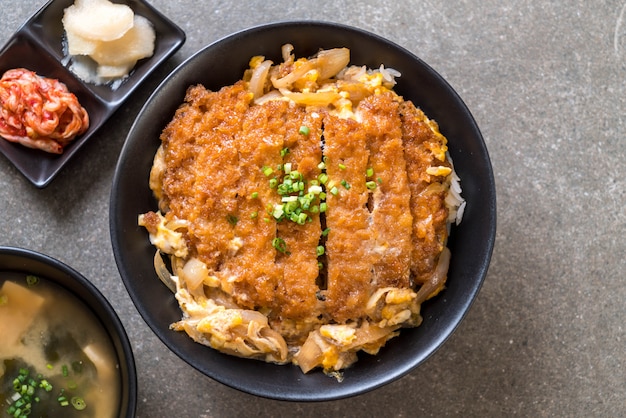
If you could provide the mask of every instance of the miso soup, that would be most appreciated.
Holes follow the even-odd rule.
[[[65,417],[115,417],[119,414],[121,391],[120,364],[108,334],[91,310],[70,292],[44,278],[18,273],[0,273],[0,367],[0,417]]]

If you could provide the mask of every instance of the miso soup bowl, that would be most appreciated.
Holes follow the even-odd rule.
[[[451,85],[426,63],[413,53],[375,34],[341,24],[310,21],[273,23],[244,30],[209,44],[183,63],[168,76],[144,105],[128,135],[119,159],[112,187],[110,210],[110,225],[113,250],[121,276],[138,310],[154,332],[173,352],[202,373],[224,384],[255,395],[288,401],[324,401],[349,397],[376,389],[411,372],[442,346],[464,317],[476,296],[487,273],[495,238],[496,224],[496,195],[492,168],[486,147],[478,127],[469,110]],[[170,324],[181,319],[181,311],[171,291],[160,282],[154,270],[154,249],[145,230],[137,225],[137,215],[158,208],[149,186],[149,177],[154,155],[160,143],[159,136],[183,100],[188,86],[200,83],[212,91],[239,81],[253,56],[262,55],[276,63],[282,62],[281,45],[291,43],[297,57],[311,56],[321,49],[344,47],[350,48],[351,64],[376,68],[383,64],[400,72],[395,90],[438,122],[442,132],[448,139],[449,151],[459,175],[467,203],[462,224],[452,227],[448,245],[452,254],[446,289],[440,294],[422,305],[423,324],[416,328],[403,330],[399,336],[389,341],[376,356],[360,355],[358,361],[345,371],[341,382],[317,370],[304,375],[296,365],[282,366],[229,356],[194,342],[186,334],[170,330]]]
[[[130,418],[135,416],[137,397],[137,381],[134,357],[128,337],[119,318],[111,305],[101,292],[88,280],[77,271],[65,264],[47,255],[26,249],[11,247],[0,246],[0,275],[8,273],[20,273],[37,276],[54,283],[65,289],[91,309],[110,338],[117,357],[121,380],[120,385],[121,391],[119,411],[116,416],[120,418]]]

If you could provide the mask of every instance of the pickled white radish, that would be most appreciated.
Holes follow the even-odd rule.
[[[109,41],[121,38],[133,25],[133,20],[134,14],[131,8],[126,5],[112,3],[107,0],[76,0],[76,2],[65,10],[63,20],[63,24],[67,32],[72,32],[86,39],[101,41]]]
[[[98,64],[102,65],[123,67],[130,63],[134,64],[137,60],[151,56],[154,52],[155,32],[150,21],[142,16],[136,15],[134,18],[134,26],[129,30],[119,39],[107,42],[101,42],[93,52],[89,54]]]
[[[66,32],[66,37],[68,48],[68,53],[71,55],[89,55],[96,51],[99,42],[97,41],[87,39],[79,35],[75,32]]]
[[[137,62],[135,60],[124,65],[99,65],[97,68],[97,76],[103,79],[110,79],[124,77],[130,72]]]
[[[155,46],[156,34],[152,24],[147,18],[135,14],[128,6],[112,3],[108,0],[76,0],[73,5],[65,9],[62,21],[66,33],[67,47],[67,53],[73,57],[71,68],[74,73],[84,81],[97,84],[105,84],[115,79],[122,80],[127,76],[140,59],[147,58],[153,55]]]

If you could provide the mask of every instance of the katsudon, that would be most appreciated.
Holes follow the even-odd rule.
[[[275,63],[262,56],[253,56],[240,81],[212,92],[201,85],[189,86],[184,101],[162,132],[150,175],[150,186],[159,205],[152,211],[139,215],[139,224],[147,229],[151,243],[155,246],[155,268],[159,277],[174,293],[183,314],[170,328],[185,332],[195,341],[232,355],[282,364],[296,363],[305,373],[317,368],[340,378],[340,371],[356,362],[359,351],[374,355],[403,328],[421,325],[420,304],[444,290],[450,257],[447,242],[451,224],[460,222],[465,203],[461,195],[460,181],[447,152],[447,140],[434,120],[429,119],[415,104],[393,92],[399,72],[383,66],[373,69],[351,64],[348,48],[325,49],[311,57],[297,59],[290,44],[282,46],[282,62]]]

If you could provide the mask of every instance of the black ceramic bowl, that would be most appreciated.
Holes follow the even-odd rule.
[[[128,337],[119,318],[111,305],[98,289],[88,280],[77,271],[61,262],[46,255],[30,250],[18,248],[0,246],[0,275],[22,274],[33,275],[52,282],[67,290],[92,310],[109,336],[117,356],[121,381],[121,392],[119,418],[131,418],[135,416],[137,397],[137,386],[136,371],[133,353]]]
[[[424,361],[449,337],[466,313],[480,288],[487,271],[494,243],[496,216],[494,179],[488,153],[476,123],[461,99],[449,84],[429,66],[410,52],[376,35],[341,25],[308,21],[271,24],[242,31],[211,44],[179,66],[161,85],[144,106],[130,132],[119,159],[112,188],[110,211],[110,226],[113,249],[121,276],[141,315],[162,341],[181,358],[206,375],[225,384],[249,393],[280,400],[311,401],[338,399],[372,390],[405,375]],[[449,243],[452,258],[446,290],[422,306],[423,323],[419,328],[403,330],[400,336],[388,342],[376,357],[361,355],[358,362],[346,371],[342,383],[317,371],[304,375],[296,366],[280,366],[228,356],[196,343],[183,333],[171,331],[168,326],[181,318],[181,312],[172,293],[162,284],[154,273],[153,260],[154,250],[144,229],[137,226],[137,215],[156,208],[156,203],[148,186],[149,173],[161,132],[183,100],[188,85],[201,83],[213,91],[240,79],[252,56],[263,55],[275,62],[281,62],[281,44],[292,43],[297,56],[313,55],[321,48],[348,47],[351,51],[351,63],[376,68],[383,64],[401,72],[396,91],[411,100],[439,123],[441,130],[449,141],[449,149],[462,182],[463,194],[467,201],[463,222],[452,230]]]

